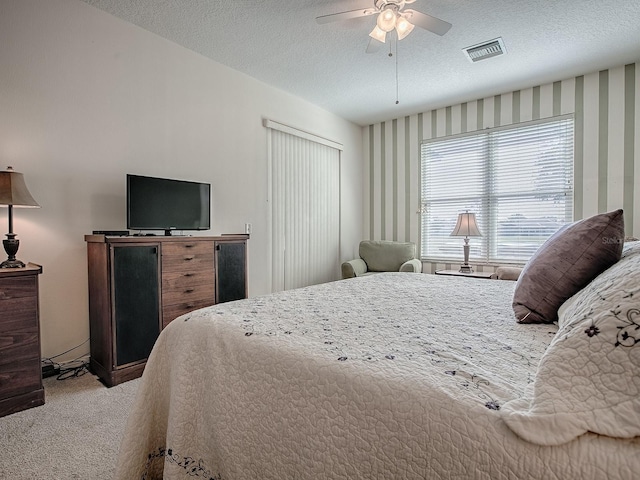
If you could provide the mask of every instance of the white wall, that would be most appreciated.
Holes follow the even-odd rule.
[[[1,0],[0,13],[0,168],[10,165],[24,174],[30,191],[42,209],[14,209],[14,229],[21,243],[18,258],[43,265],[40,281],[42,355],[53,356],[84,341],[89,337],[86,248],[83,236],[95,229],[125,229],[125,173],[132,173],[210,182],[213,189],[212,230],[202,234],[243,233],[245,222],[254,225],[249,246],[249,295],[267,294],[267,142],[262,117],[270,118],[342,143],[345,147],[342,159],[342,229],[343,259],[350,258],[361,234],[362,190],[362,128],[315,106],[216,63],[77,0]],[[7,233],[6,209],[0,211],[0,233]]]

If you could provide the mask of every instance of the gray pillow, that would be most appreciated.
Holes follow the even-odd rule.
[[[593,216],[562,227],[541,246],[526,264],[516,284],[513,299],[513,309],[519,323],[551,323],[557,320],[557,311],[564,302],[580,290],[595,277],[620,259],[624,238],[624,221],[622,208],[618,210]]]

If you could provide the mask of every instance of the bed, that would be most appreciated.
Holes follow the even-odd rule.
[[[619,435],[587,433],[589,418],[580,424],[573,439],[555,439],[555,417],[547,412],[535,416],[533,390],[540,390],[538,370],[555,342],[566,341],[576,329],[568,320],[551,324],[524,324],[515,322],[512,304],[516,282],[402,273],[380,273],[204,308],[176,319],[160,335],[145,369],[121,447],[116,476],[120,480],[201,478],[221,480],[260,479],[541,479],[631,479],[640,474],[640,438],[633,428]],[[640,324],[614,324],[614,335],[626,328],[626,345],[619,345],[637,369],[626,375],[638,377],[640,344],[632,349]],[[640,284],[640,249],[625,253],[634,262],[615,274]],[[632,378],[626,411],[640,416],[638,382]],[[598,303],[576,295],[565,309],[579,317],[586,303]],[[562,365],[584,364],[578,355],[568,360],[561,356]],[[574,420],[579,417],[558,407],[558,415]],[[604,287],[596,285],[588,294],[596,297]],[[620,289],[605,278],[606,287],[615,292]],[[552,369],[546,375],[565,378]],[[531,430],[534,439],[523,439]],[[598,376],[587,371],[586,378]]]

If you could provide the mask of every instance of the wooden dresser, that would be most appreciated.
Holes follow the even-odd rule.
[[[42,381],[39,314],[38,276],[42,271],[41,266],[30,263],[23,268],[0,268],[0,417],[26,409],[44,404],[45,399]]]
[[[225,235],[213,237],[147,236],[112,237],[101,235],[87,235],[89,295],[91,370],[98,375],[108,387],[141,376],[150,351],[161,330],[180,315],[206,306],[247,297],[246,251],[248,235]]]

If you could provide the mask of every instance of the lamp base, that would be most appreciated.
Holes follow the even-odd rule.
[[[21,268],[25,267],[25,263],[21,261],[16,259],[8,259],[1,263],[0,264],[0,268]]]
[[[7,239],[3,240],[3,245],[6,252],[9,258],[0,264],[0,268],[20,268],[25,267],[25,264],[19,260],[16,259],[16,254],[18,250],[19,246],[19,240],[15,238],[16,234],[14,233],[6,233]]]
[[[463,264],[465,265],[461,265],[460,268],[459,272],[462,273],[472,273],[474,272],[473,268],[469,265],[467,264]]]
[[[464,257],[464,262],[460,267],[459,273],[473,273],[473,269],[472,268],[469,264],[469,253],[470,249],[468,237],[465,237],[464,242],[465,242],[463,247]]]

